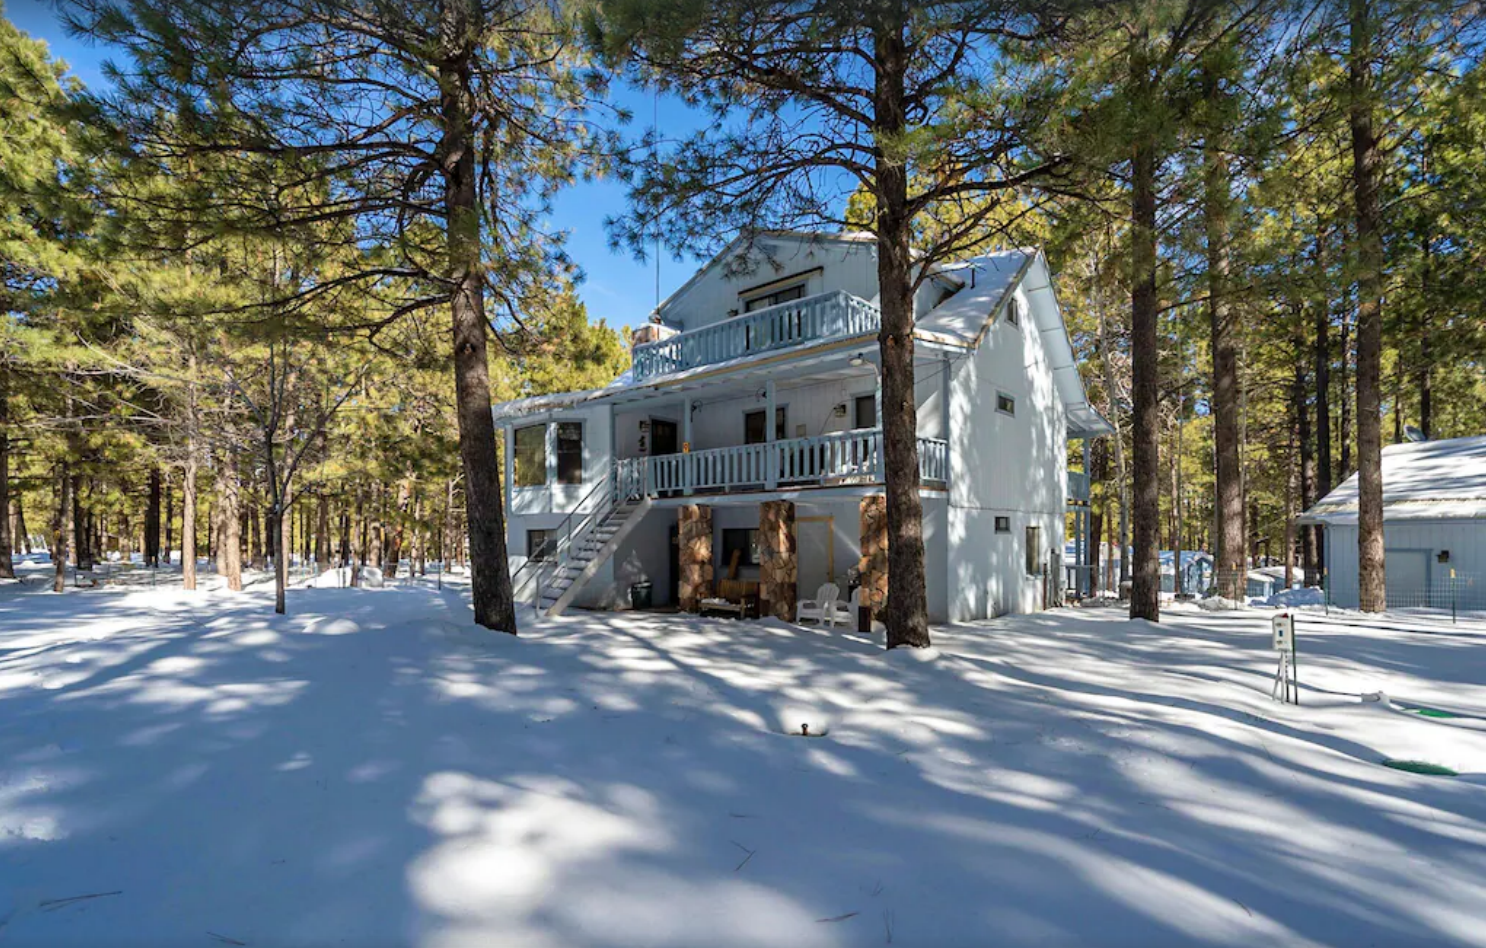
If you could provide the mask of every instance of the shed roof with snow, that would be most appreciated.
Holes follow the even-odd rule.
[[[1486,435],[1462,438],[1391,445],[1382,450],[1384,521],[1486,520]],[[1299,522],[1307,524],[1352,525],[1358,521],[1358,475],[1354,474],[1302,515]]]

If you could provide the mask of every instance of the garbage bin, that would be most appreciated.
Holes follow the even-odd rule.
[[[653,600],[653,584],[647,581],[632,584],[629,590],[630,603],[632,608],[638,610],[651,609]]]

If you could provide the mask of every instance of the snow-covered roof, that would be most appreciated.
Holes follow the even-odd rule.
[[[1486,436],[1387,445],[1382,452],[1384,517],[1385,521],[1486,519]],[[1358,517],[1358,475],[1354,474],[1305,513],[1299,522],[1326,524],[1356,524]]]
[[[772,230],[753,233],[741,233],[694,273],[680,286],[659,303],[653,312],[653,316],[661,316],[717,266],[722,265],[741,250],[753,246],[761,246],[774,241],[802,241],[812,243],[838,243],[859,244],[875,242],[875,238],[871,233],[856,231],[830,233],[786,230]]]
[[[1055,385],[1065,406],[1068,437],[1081,438],[1109,435],[1115,430],[1088,401],[1045,258],[1039,250],[1028,248],[986,254],[938,268],[935,275],[957,284],[959,289],[915,321],[914,336],[927,342],[976,349],[1018,285],[1022,285],[1029,302],[1031,322],[1040,334],[1053,372]],[[673,385],[695,375],[739,368],[753,362],[800,355],[819,347],[840,344],[840,339],[816,339],[780,349],[762,352],[653,377],[637,384],[630,369],[604,388],[532,397],[501,403],[492,408],[497,421],[545,411],[561,410],[635,390]],[[860,242],[870,239],[868,234],[815,235],[781,231],[767,236]],[[663,309],[746,238],[740,237],[661,304]]]
[[[962,288],[915,322],[916,334],[926,338],[938,338],[972,346],[978,341],[1006,297],[1036,259],[1036,251],[1016,250],[988,254],[943,269],[962,281]]]
[[[946,268],[965,283],[960,290],[915,321],[915,335],[923,339],[971,348],[977,346],[1018,285],[1022,285],[1029,302],[1032,322],[1040,333],[1068,419],[1068,436],[1075,439],[1113,434],[1114,429],[1089,402],[1044,255],[1039,250],[1028,248],[986,254]]]

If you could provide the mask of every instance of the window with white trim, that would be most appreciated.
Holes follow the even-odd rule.
[[[996,392],[996,410],[1001,413],[1015,417],[1016,407],[1016,402],[1014,397],[1004,392]]]
[[[556,425],[557,484],[574,485],[583,483],[583,424],[579,422],[561,422]]]
[[[534,425],[514,429],[514,482],[517,487],[544,486],[547,481],[546,425]]]

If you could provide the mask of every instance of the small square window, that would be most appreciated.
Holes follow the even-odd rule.
[[[997,411],[1008,415],[1015,416],[1016,403],[1014,397],[1004,393],[998,392],[996,396],[996,407]]]
[[[539,562],[549,561],[555,553],[553,538],[548,530],[532,529],[527,531],[527,551],[528,559]]]
[[[1010,520],[1009,516],[996,516],[994,519],[994,528],[996,533],[1001,534],[1009,534],[1011,531]]]

